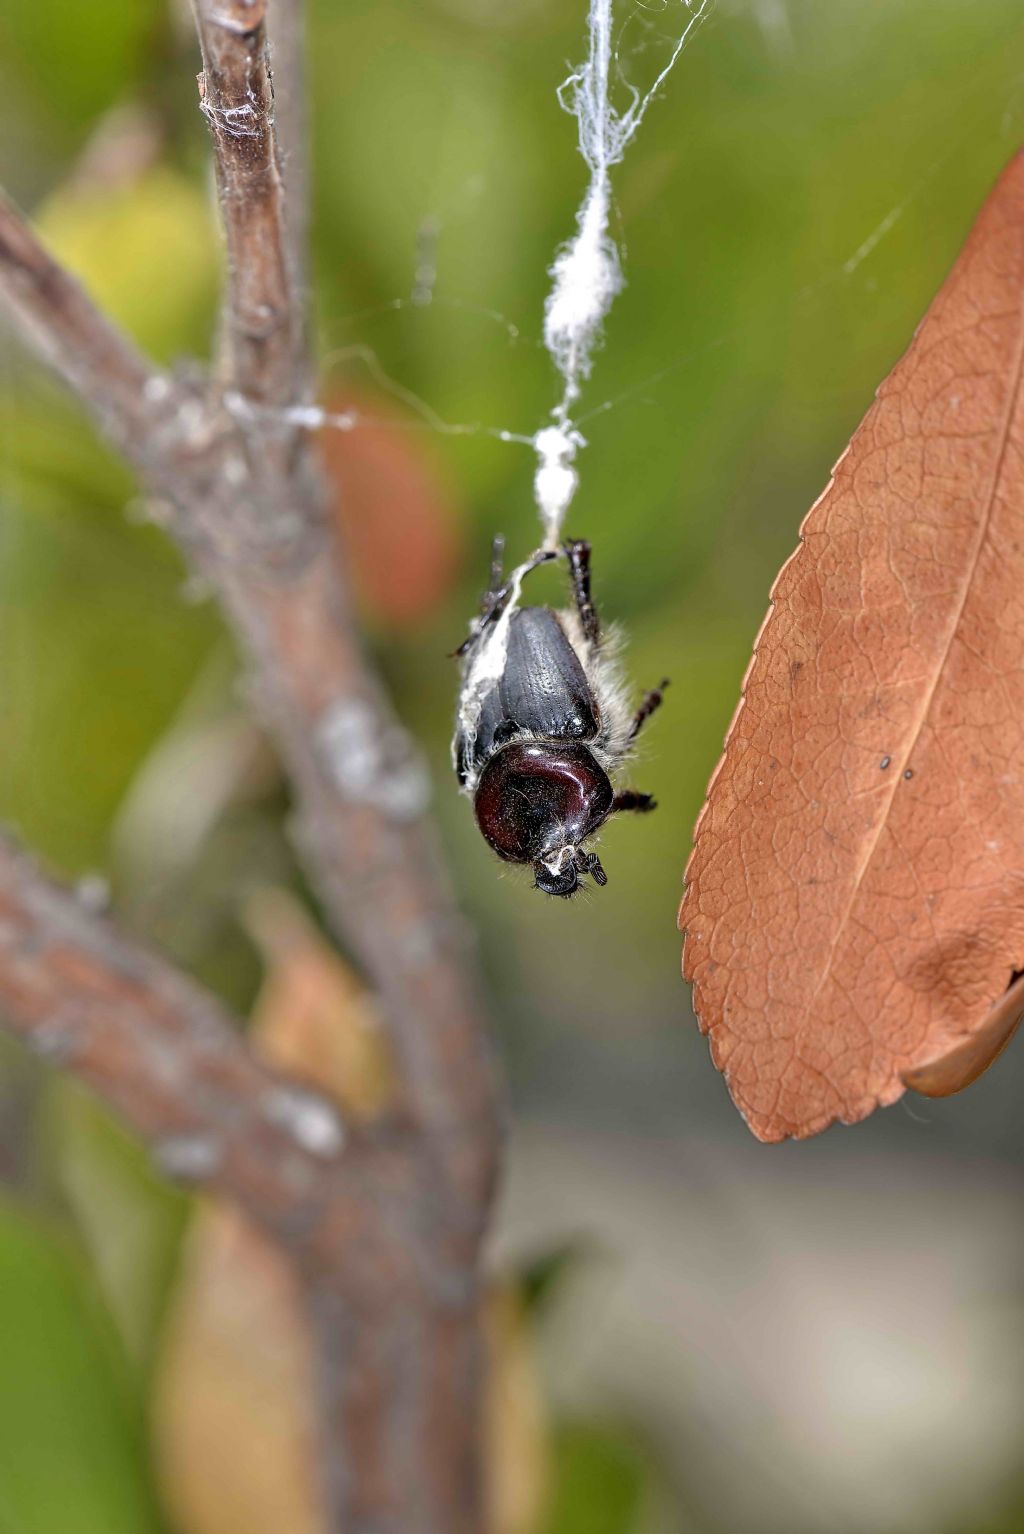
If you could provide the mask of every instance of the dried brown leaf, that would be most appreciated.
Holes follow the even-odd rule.
[[[551,1477],[549,1427],[532,1323],[516,1284],[493,1283],[488,1293],[483,1317],[488,1364],[488,1387],[484,1402],[486,1529],[489,1534],[536,1534],[548,1499]]]
[[[383,399],[370,395],[338,394],[328,399],[327,408],[335,416],[353,415],[356,425],[350,432],[327,427],[320,435],[321,456],[335,494],[335,507],[357,593],[371,617],[401,628],[413,628],[433,615],[457,578],[458,541],[451,494],[443,480],[437,457],[417,421],[401,416]]]
[[[199,1209],[189,1233],[167,1322],[153,1391],[152,1424],[155,1464],[172,1528],[182,1534],[327,1534],[317,1495],[313,1363],[297,1285],[286,1260],[237,1210],[210,1201]]]
[[[249,902],[246,920],[266,962],[266,977],[253,1014],[252,1030],[261,1054],[282,1071],[305,1079],[334,1097],[348,1115],[369,1120],[385,1111],[395,1088],[393,1065],[385,1034],[371,999],[360,982],[294,899],[282,891],[263,891]]]
[[[904,1071],[904,1084],[926,1097],[944,1097],[963,1090],[981,1075],[1003,1051],[1012,1039],[1024,1017],[1024,980],[1018,979],[995,1004],[977,1031],[948,1053],[923,1065]]]
[[[776,582],[727,743],[696,830],[679,924],[685,929],[683,967],[716,1063],[753,1132],[764,1140],[811,1136],[836,1120],[857,1122],[979,1034],[1024,956],[1024,724],[1024,155],[1018,154],[1003,174],[902,361],[893,370],[801,529],[801,544]],[[982,1041],[979,1070],[994,1054]]]

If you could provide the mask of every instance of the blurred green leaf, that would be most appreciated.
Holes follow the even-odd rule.
[[[54,192],[37,214],[38,227],[49,247],[82,282],[94,300],[158,360],[172,361],[186,351],[206,352],[219,276],[219,258],[210,202],[201,184],[167,166],[158,166],[126,185],[63,187]]]
[[[47,1115],[48,1140],[56,1159],[56,1172],[95,1270],[96,1278],[129,1355],[145,1369],[151,1361],[161,1310],[170,1286],[187,1210],[186,1198],[155,1175],[145,1151],[121,1129],[92,1096],[70,1079],[52,1080]]]
[[[147,1534],[160,1528],[145,1470],[141,1422],[126,1388],[124,1370],[113,1339],[77,1260],[58,1242],[8,1206],[0,1205],[0,1522],[0,1528],[16,1534]]]
[[[5,0],[0,31],[0,56],[12,76],[17,78],[22,95],[54,138],[80,128],[131,83],[143,59],[145,47],[154,25],[154,8],[150,0],[91,0],[88,6],[60,6],[59,10],[35,0]]]
[[[86,424],[51,407],[47,416],[29,407],[0,416],[0,449],[9,475],[0,500],[0,644],[5,660],[5,679],[0,701],[0,818],[14,825],[40,852],[72,870],[104,863],[108,824],[137,764],[166,725],[218,628],[212,614],[182,601],[183,576],[176,556],[154,529],[127,525],[122,511],[131,492],[124,474],[92,443]]]
[[[1024,1527],[1024,1490],[1018,1478],[1015,1484],[1001,1496],[997,1495],[990,1500],[995,1502],[995,1507],[978,1516],[959,1519],[954,1523],[943,1525],[942,1534],[1020,1534]]]
[[[603,1426],[575,1423],[562,1425],[556,1432],[554,1448],[555,1462],[552,1501],[542,1534],[635,1534],[652,1468],[649,1462],[627,1437]]]
[[[516,1272],[516,1281],[525,1310],[534,1317],[548,1306],[568,1279],[577,1268],[595,1255],[597,1248],[592,1240],[582,1238],[565,1242],[538,1253]]]

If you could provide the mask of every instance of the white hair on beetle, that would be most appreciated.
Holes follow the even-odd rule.
[[[539,462],[534,481],[535,497],[545,532],[545,547],[556,548],[564,521],[578,485],[575,457],[585,442],[569,416],[591,367],[593,352],[609,309],[624,283],[618,251],[609,231],[611,204],[611,168],[622,159],[649,106],[680,55],[691,33],[708,12],[713,0],[682,0],[691,16],[665,67],[644,96],[632,88],[630,106],[620,113],[610,103],[609,86],[612,60],[612,0],[590,0],[588,20],[589,58],[559,88],[559,103],[577,119],[581,154],[590,171],[589,184],[577,216],[577,233],[558,253],[551,268],[552,287],[545,304],[544,342],[564,380],[563,398],[553,413],[554,424],[542,428],[533,439]]]
[[[458,706],[458,722],[470,754],[475,744],[484,701],[498,684],[505,670],[511,621],[520,599],[523,581],[532,568],[532,562],[526,561],[515,568],[508,579],[510,588],[509,597],[498,617],[490,621],[478,620],[472,647],[465,665]],[[471,795],[475,789],[479,773],[474,770],[463,785],[463,792]],[[452,743],[452,759],[455,766],[458,733]]]

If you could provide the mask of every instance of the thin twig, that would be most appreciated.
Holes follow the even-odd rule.
[[[204,69],[199,78],[200,104],[211,130],[227,250],[228,283],[217,372],[221,383],[265,404],[285,404],[297,399],[307,378],[302,307],[288,263],[285,200],[274,130],[274,95],[268,60],[265,18],[266,0],[193,0]]]

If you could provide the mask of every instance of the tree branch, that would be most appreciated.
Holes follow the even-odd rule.
[[[240,1030],[215,1000],[160,957],[120,934],[110,922],[88,911],[72,891],[50,881],[7,838],[0,838],[0,1005],[6,1022],[36,1053],[81,1077],[152,1149],[156,1162],[168,1173],[221,1192],[238,1203],[277,1240],[293,1244],[298,1209],[313,1200],[322,1205],[336,1189],[342,1134],[339,1115],[324,1098],[280,1077],[250,1054]]]
[[[72,891],[50,881],[6,839],[0,837],[0,1006],[6,1022],[35,1052],[86,1081],[149,1146],[163,1171],[232,1199],[285,1251],[301,1281],[320,1380],[323,1496],[328,1527],[340,1534],[465,1534],[475,1531],[479,1492],[473,1408],[482,1384],[474,1256],[436,1214],[437,1191],[416,1147],[354,1132],[343,1150],[338,1112],[322,1096],[271,1071],[248,1051],[236,1026],[216,1001],[163,960],[88,911]]]
[[[475,1208],[487,1208],[497,1149],[493,1076],[467,933],[454,907],[424,810],[429,789],[424,767],[388,705],[359,645],[319,471],[305,436],[282,455],[259,405],[225,418],[214,405],[199,418],[199,402],[144,361],[49,255],[7,202],[0,205],[0,291],[7,290],[31,340],[89,406],[157,494],[173,498],[179,511],[175,529],[189,558],[214,585],[253,665],[255,694],[290,772],[298,797],[297,828],[304,858],[314,870],[337,933],[367,970],[395,1038],[408,1112],[428,1133],[443,1167]]]
[[[331,1528],[349,1534],[476,1534],[480,1524],[478,1255],[492,1196],[499,1145],[495,1084],[468,935],[456,911],[426,815],[427,775],[361,647],[342,570],[330,502],[309,437],[281,407],[301,403],[310,390],[300,286],[288,253],[301,217],[288,227],[275,141],[262,0],[193,0],[204,60],[200,100],[212,131],[229,263],[215,388],[204,393],[152,371],[100,316],[16,218],[0,224],[0,279],[29,335],[141,472],[146,486],[175,505],[174,531],[192,568],[210,582],[249,662],[255,701],[275,737],[295,794],[297,839],[335,931],[365,969],[390,1032],[400,1078],[400,1112],[334,1164],[315,1155],[266,1114],[287,1087],[251,1060],[221,1012],[188,981],[81,915],[8,849],[0,853],[0,1003],[26,1038],[53,1039],[53,1054],[88,1080],[144,1134],[162,1138],[170,1165],[201,1172],[245,1206],[286,1248],[303,1277],[321,1370],[324,1480]],[[209,1137],[223,1114],[222,1130],[209,1161]]]
[[[251,560],[216,560],[209,570],[247,652],[256,659],[252,696],[279,745],[296,796],[295,839],[323,899],[333,927],[372,981],[391,1035],[399,1069],[403,1104],[460,1216],[487,1210],[493,1185],[497,1145],[495,1086],[469,931],[456,910],[426,813],[430,788],[425,766],[369,669],[354,629],[332,535],[321,525],[303,540],[303,559],[258,567]]]
[[[465,930],[455,911],[432,833],[423,820],[429,787],[423,767],[363,654],[339,558],[339,538],[310,436],[289,426],[272,394],[290,381],[297,399],[310,389],[303,377],[301,294],[286,269],[287,228],[267,70],[264,0],[194,0],[206,70],[200,98],[214,135],[222,216],[229,253],[228,331],[241,335],[239,280],[244,276],[246,301],[274,312],[274,351],[235,352],[233,362],[254,369],[246,384],[223,395],[236,431],[231,473],[222,464],[182,506],[182,529],[253,663],[255,699],[281,750],[298,802],[296,829],[304,862],[312,870],[337,934],[367,971],[394,1039],[406,1108],[423,1134],[425,1146],[464,1207],[488,1208],[497,1151],[494,1085],[482,1014]],[[294,80],[300,56],[302,7],[298,0],[277,0],[293,34],[283,52],[286,78]]]
[[[220,383],[266,405],[296,403],[307,380],[302,302],[296,290],[297,275],[290,270],[285,202],[274,128],[274,93],[268,62],[265,20],[266,0],[193,0],[204,69],[199,78],[200,104],[211,130],[227,251],[228,283],[217,370]]]
[[[254,696],[277,741],[297,794],[299,847],[323,895],[335,931],[364,966],[393,1036],[407,1110],[461,1212],[478,1211],[470,1224],[479,1231],[493,1186],[498,1141],[494,1079],[468,935],[455,909],[425,812],[429,789],[425,770],[367,663],[355,627],[322,478],[306,434],[287,445],[265,418],[264,408],[237,396],[234,414],[226,415],[214,398],[205,408],[180,385],[173,401],[140,402],[131,385],[155,376],[96,311],[20,222],[9,223],[11,247],[33,253],[28,266],[47,274],[33,286],[30,337],[109,428],[155,492],[174,501],[178,515],[172,526],[191,564],[212,583],[252,665]],[[111,383],[88,348],[94,335],[109,337]],[[0,289],[19,294],[19,266],[0,265]],[[77,353],[78,330],[64,319],[84,308],[82,356]],[[109,397],[119,406],[114,426],[104,412]],[[123,375],[113,363],[123,356],[135,362]]]

